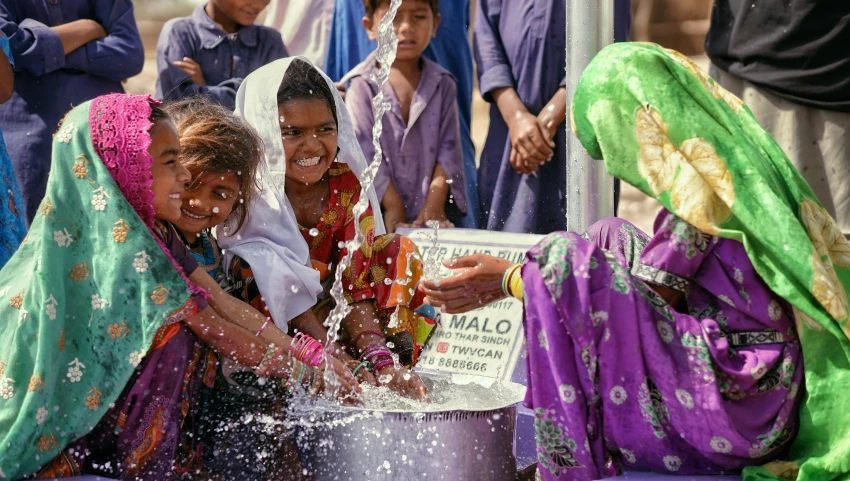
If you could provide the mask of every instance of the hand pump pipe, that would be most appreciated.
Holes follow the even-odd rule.
[[[602,218],[613,216],[613,178],[607,173],[603,163],[589,157],[581,143],[572,131],[570,113],[573,96],[581,76],[588,64],[601,49],[614,42],[614,11],[613,0],[569,0],[566,10],[566,33],[567,39],[566,56],[567,130],[566,153],[566,218],[568,231],[585,232],[591,224]]]

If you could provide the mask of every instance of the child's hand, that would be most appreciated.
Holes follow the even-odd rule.
[[[526,111],[518,111],[508,124],[512,148],[516,149],[523,162],[535,161],[538,165],[547,162],[553,157],[554,143],[551,139],[548,130],[536,116]]]
[[[356,399],[362,391],[357,381],[352,373],[344,363],[335,358],[329,358],[330,369],[336,374],[340,388],[338,396],[342,401],[346,398]],[[322,383],[321,388],[315,388],[320,392],[324,392],[324,383]],[[319,376],[319,370],[315,375]]]
[[[188,74],[195,84],[204,88],[207,85],[199,64],[189,57],[184,57],[182,61],[175,61],[173,64]]]
[[[386,386],[391,390],[401,395],[412,399],[427,400],[427,388],[418,375],[401,366],[392,365],[387,367],[376,373],[376,377],[380,386]]]
[[[397,228],[406,226],[405,221],[405,215],[403,210],[395,209],[389,209],[384,212],[383,216],[386,229],[387,233],[394,233]]]
[[[511,165],[515,171],[522,175],[529,175],[539,170],[539,165],[536,161],[523,159],[514,146],[511,149],[509,160]]]
[[[439,224],[439,228],[453,228],[454,224],[448,220],[445,211],[444,203],[438,207],[429,208],[430,206],[426,204],[420,212],[416,219],[410,226],[414,228],[424,228],[428,226],[428,222],[433,221],[437,221]]]

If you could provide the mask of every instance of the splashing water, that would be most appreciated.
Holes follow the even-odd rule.
[[[439,256],[438,237],[440,223],[434,219],[426,222],[427,226],[432,229],[428,237],[431,242],[431,247],[427,250],[423,259],[423,278],[429,280],[439,283],[441,267]]]
[[[376,60],[381,67],[371,78],[378,86],[378,94],[371,100],[375,114],[372,134],[375,153],[372,161],[359,176],[363,194],[353,208],[354,219],[360,219],[369,206],[369,196],[365,195],[372,187],[383,157],[380,141],[382,130],[382,118],[392,105],[384,99],[383,87],[388,80],[391,66],[395,60],[398,42],[393,26],[396,14],[401,4],[401,0],[392,0],[389,9],[380,22]],[[336,342],[339,338],[339,330],[343,319],[353,310],[344,297],[342,280],[343,274],[351,264],[352,256],[366,239],[359,226],[359,222],[355,222],[355,238],[346,243],[347,255],[340,261],[334,274],[334,281],[329,293],[336,302],[324,323],[328,329],[328,336],[323,357],[326,359],[331,356]],[[335,397],[340,387],[335,373],[330,369],[325,369],[325,384]]]

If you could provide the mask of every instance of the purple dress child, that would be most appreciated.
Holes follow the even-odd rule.
[[[522,274],[525,284],[529,382],[525,404],[534,409],[539,471],[545,480],[592,480],[614,476],[620,466],[672,474],[703,474],[761,464],[782,455],[797,431],[796,409],[802,394],[802,355],[790,306],[768,288],[756,272],[740,242],[706,235],[665,210],[658,216],[652,239],[621,219],[610,219],[594,224],[585,236],[563,232],[552,234],[529,252]],[[650,285],[680,294],[686,306],[675,311]]]
[[[0,29],[8,36],[15,63],[15,95],[0,107],[0,125],[22,194],[26,220],[32,220],[44,195],[51,159],[52,136],[56,132],[60,119],[75,106],[104,94],[125,92],[121,82],[141,72],[144,62],[144,50],[133,13],[131,0],[64,0],[60,1],[0,0]],[[60,37],[50,28],[81,19],[92,19],[103,27],[108,35],[104,38],[87,43],[65,55]]]
[[[207,95],[220,104],[230,109],[234,107],[236,93],[243,79],[252,72],[268,63],[289,56],[280,35],[276,30],[260,25],[242,26],[236,33],[228,34],[219,28],[205,10],[206,4],[202,4],[195,9],[191,16],[169,20],[163,28],[157,44],[157,67],[159,74],[156,85],[156,97],[165,101],[174,100],[200,94]],[[207,86],[199,86],[182,70],[174,65],[174,61],[181,61],[188,56],[200,65]]]
[[[403,200],[407,222],[413,222],[425,204],[436,164],[442,166],[451,182],[446,214],[452,222],[457,221],[467,210],[463,165],[463,158],[456,95],[456,81],[453,74],[423,56],[421,78],[411,102],[408,122],[404,121],[399,102],[391,85],[387,82],[383,88],[385,97],[392,105],[382,119],[381,147],[385,156],[374,183],[378,198],[382,199],[391,180]],[[350,80],[345,103],[351,115],[358,141],[368,162],[372,161],[374,154],[372,130],[374,123],[372,99],[377,93],[377,86],[369,77],[378,69],[374,53],[345,77]]]
[[[536,0],[479,0],[476,9],[474,49],[481,95],[489,102],[493,101],[491,95],[496,89],[513,87],[529,112],[536,116],[564,83],[566,38],[565,29],[565,0],[544,1]],[[488,135],[482,151],[479,169],[479,191],[483,217],[482,226],[492,230],[545,234],[566,228],[565,180],[566,176],[566,130],[560,127],[555,138],[554,157],[533,175],[520,175],[509,164],[511,145],[508,127],[494,103],[490,109],[490,121]]]

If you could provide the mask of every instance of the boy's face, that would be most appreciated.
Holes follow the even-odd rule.
[[[215,7],[223,13],[227,17],[236,23],[243,26],[252,25],[261,11],[269,5],[270,0],[211,0]]]
[[[396,56],[397,60],[415,60],[419,58],[435,35],[440,19],[439,15],[434,15],[428,2],[424,0],[403,0],[394,20],[394,30],[399,39],[397,52]],[[373,14],[372,18],[364,17],[363,24],[367,30],[370,39],[377,40],[380,22],[387,13],[390,6],[390,1],[382,1]]]

